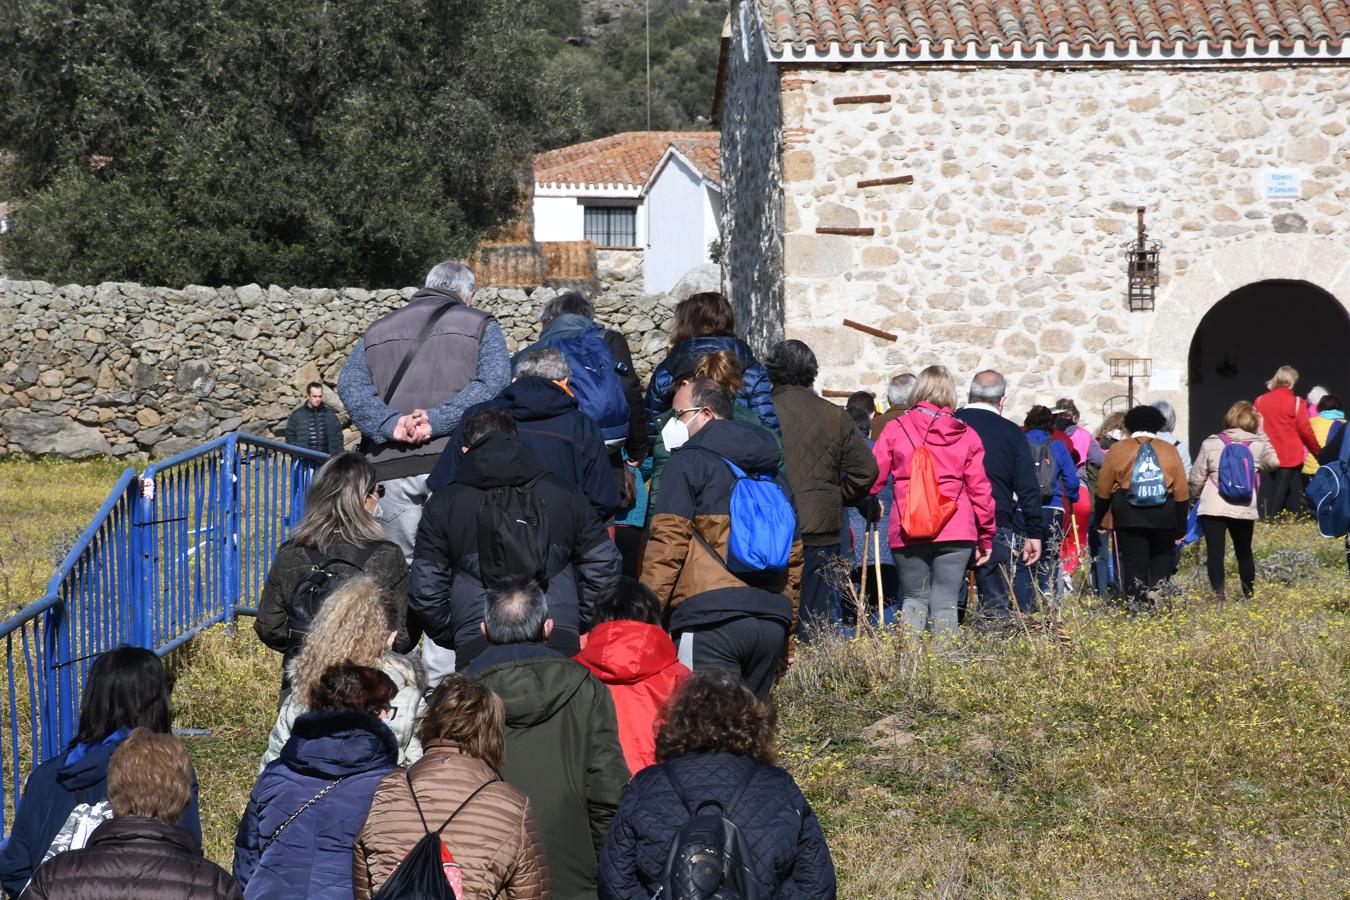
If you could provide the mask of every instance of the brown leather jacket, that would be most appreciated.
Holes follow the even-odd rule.
[[[417,798],[430,828],[440,826],[477,787],[492,781],[459,812],[440,835],[461,868],[465,900],[500,897],[504,900],[541,900],[550,896],[548,869],[535,830],[528,799],[522,792],[499,778],[492,767],[447,742],[431,741],[422,758],[406,771],[398,770],[385,777],[376,791],[366,821],[355,841],[352,885],[356,900],[369,900],[426,831],[409,790],[409,776],[417,792]]]

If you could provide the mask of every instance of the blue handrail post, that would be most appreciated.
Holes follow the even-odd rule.
[[[41,616],[43,639],[45,643],[45,701],[44,720],[41,724],[41,740],[44,759],[49,759],[60,753],[69,737],[73,736],[75,718],[78,713],[78,701],[75,695],[75,667],[72,663],[72,650],[69,620],[63,603],[58,603]]]
[[[216,481],[217,489],[221,495],[217,501],[222,504],[226,526],[222,539],[225,616],[225,624],[232,632],[235,625],[236,610],[240,596],[241,572],[241,512],[238,494],[240,479],[240,458],[237,434],[232,434],[228,438],[222,450],[220,476]]]
[[[146,477],[137,480],[134,489],[133,514],[131,535],[132,593],[121,601],[130,606],[129,618],[133,640],[137,646],[153,648],[152,613],[155,597],[155,568],[157,564],[157,524],[155,520],[154,478]]]

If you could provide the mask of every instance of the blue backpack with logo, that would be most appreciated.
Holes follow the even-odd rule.
[[[730,498],[730,528],[727,558],[722,561],[727,569],[738,576],[765,576],[787,571],[796,529],[795,511],[773,474],[748,474],[734,463],[719,454],[719,458],[730,468],[736,479]],[[695,528],[694,533],[714,555],[719,555]]]
[[[614,447],[627,439],[629,432],[629,408],[620,377],[620,367],[603,338],[604,329],[597,325],[586,330],[576,337],[552,339],[547,343],[562,352],[567,360],[570,371],[568,385],[576,399],[581,410],[595,421],[606,444]]]
[[[1340,452],[1337,458],[1328,464],[1322,465],[1312,477],[1305,492],[1308,501],[1314,512],[1319,532],[1323,537],[1343,537],[1350,531],[1350,434],[1343,438]],[[1334,430],[1328,434],[1328,444],[1335,434]]]
[[[1259,478],[1254,458],[1246,442],[1234,442],[1222,433],[1218,435],[1224,446],[1219,458],[1216,485],[1219,494],[1227,503],[1244,506],[1250,504],[1258,491]]]
[[[1156,453],[1150,442],[1141,442],[1131,473],[1131,483],[1126,495],[1126,499],[1130,506],[1143,508],[1160,506],[1165,503],[1168,495],[1166,481]]]

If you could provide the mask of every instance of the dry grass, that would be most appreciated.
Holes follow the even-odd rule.
[[[782,760],[798,779],[822,819],[840,872],[842,897],[1330,898],[1350,896],[1350,851],[1344,843],[1350,816],[1350,588],[1339,543],[1318,541],[1306,525],[1260,529],[1257,552],[1266,568],[1291,583],[1263,582],[1254,601],[1213,604],[1189,558],[1178,581],[1186,587],[1167,615],[1128,617],[1087,598],[1068,598],[1056,628],[1034,627],[1015,637],[966,634],[956,646],[939,651],[896,634],[832,642],[803,653],[779,691]],[[216,628],[172,660],[179,679],[174,704],[179,726],[210,729],[210,736],[189,739],[202,784],[206,852],[228,866],[234,834],[275,709],[277,657],[257,644],[246,619],[236,635]],[[89,488],[80,500],[67,485],[116,477],[114,468],[40,464],[35,470],[0,467],[0,510],[31,504],[4,546],[26,548],[44,583],[54,535],[86,520],[103,495]],[[60,497],[51,504],[7,497],[15,489]]]

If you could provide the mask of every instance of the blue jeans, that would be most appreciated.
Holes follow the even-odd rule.
[[[1052,599],[1058,595],[1061,582],[1060,545],[1064,535],[1063,522],[1063,511],[1052,507],[1043,507],[1042,511],[1045,523],[1039,536],[1042,543],[1041,556],[1033,568],[1018,563],[1014,589],[1020,611],[1024,613],[1032,612],[1036,608],[1037,592],[1033,587],[1033,575],[1041,596]]]
[[[1014,548],[1021,545],[1021,536],[1010,529],[999,529],[995,534],[989,560],[975,570],[975,580],[980,599],[980,611],[984,616],[1000,617],[1007,616],[1010,611],[1009,603],[1016,571],[1024,567],[1014,560]]]

